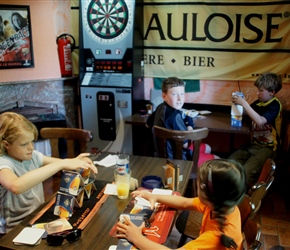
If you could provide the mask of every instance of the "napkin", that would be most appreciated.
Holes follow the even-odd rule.
[[[25,227],[13,240],[13,243],[16,245],[35,245],[40,244],[41,238],[42,236],[45,232],[45,230],[43,229],[29,227]]]
[[[202,110],[204,111],[199,111],[199,114],[203,115],[212,113],[213,112],[206,110]]]
[[[92,162],[96,165],[107,167],[109,167],[115,165],[116,165],[116,163],[117,155],[111,155],[111,154],[107,156],[106,157],[99,161],[94,161]]]
[[[107,184],[104,191],[104,194],[113,195],[117,195],[117,188],[116,184]],[[130,190],[134,190],[138,188],[138,180],[134,178],[131,177],[130,180]]]
[[[116,184],[107,184],[104,191],[104,194],[113,195],[117,195],[117,188]]]

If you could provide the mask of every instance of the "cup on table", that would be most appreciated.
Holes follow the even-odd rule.
[[[130,186],[131,170],[128,169],[126,170],[122,168],[118,168],[114,170],[114,175],[115,181],[117,188],[117,194],[119,199],[126,199],[128,198]]]

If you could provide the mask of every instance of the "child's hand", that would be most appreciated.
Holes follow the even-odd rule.
[[[191,131],[192,129],[193,131],[193,127],[191,126],[187,126],[187,130]]]
[[[68,170],[78,171],[80,169],[87,169],[89,168],[95,173],[99,172],[97,170],[97,169],[90,158],[86,157],[90,155],[89,153],[83,153],[81,154],[75,158],[70,159],[66,159],[63,161],[67,162],[65,164],[65,169]]]
[[[140,227],[138,227],[133,223],[125,216],[124,217],[125,222],[118,222],[117,225],[117,237],[122,238],[126,238],[128,241],[133,242],[138,236],[142,235],[142,230],[145,226],[145,223],[143,222]]]
[[[88,157],[90,154],[91,153],[83,153],[78,156],[76,157],[82,160],[87,162],[89,165],[89,169],[90,167],[95,174],[99,172],[98,171],[94,164],[93,165],[93,161]]]
[[[233,95],[232,98],[232,102],[235,104],[242,105],[243,106],[246,101],[245,99],[238,95]]]
[[[154,195],[146,190],[141,190],[143,191],[135,191],[130,194],[134,197],[138,197],[137,196],[147,199],[150,203],[151,205],[151,209],[154,209],[155,207],[156,199],[155,195]]]

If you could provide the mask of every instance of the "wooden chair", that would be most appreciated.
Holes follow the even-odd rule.
[[[198,165],[200,147],[202,140],[208,136],[208,128],[201,128],[192,130],[182,131],[176,130],[172,130],[157,126],[153,126],[153,132],[155,147],[158,157],[167,158],[166,147],[166,141],[169,140],[174,142],[175,148],[175,152],[174,159],[182,159],[183,153],[183,145],[185,141],[190,140],[194,143],[194,151],[192,159],[193,163],[191,174],[192,172],[191,179],[193,180],[192,187],[192,197],[197,196],[196,183],[197,163]]]
[[[79,153],[87,152],[87,143],[93,140],[93,135],[91,131],[77,128],[63,128],[49,127],[40,129],[40,136],[44,139],[49,139],[51,147],[52,157],[61,158],[72,158],[76,157]],[[60,142],[61,139],[63,144],[59,148]],[[62,150],[66,149],[65,152]]]
[[[44,139],[49,139],[51,147],[51,156],[57,158],[72,158],[76,157],[80,153],[87,152],[87,143],[93,140],[93,136],[92,131],[75,128],[65,128],[47,127],[40,130],[40,136]],[[43,182],[44,191],[46,200],[58,190],[59,188],[61,174],[59,172],[49,178]]]
[[[243,237],[244,235],[243,248],[245,250],[256,250],[260,249],[261,245],[260,239],[261,233],[261,228],[259,224],[255,221],[251,219],[248,219],[245,224],[244,228],[243,229]]]
[[[265,196],[274,180],[274,176],[273,175],[267,183],[262,182],[258,183],[257,183],[251,188],[250,192],[250,196],[252,201],[256,208],[254,212],[252,213],[251,218],[254,218],[261,206],[262,200]]]
[[[259,177],[257,181],[257,183],[262,182],[268,183],[273,175],[275,171],[276,167],[276,165],[273,159],[269,158],[265,161],[265,162],[263,166]]]
[[[248,194],[251,198],[252,203],[255,205],[255,211],[252,213],[251,218],[254,218],[261,206],[262,200],[266,195],[268,191],[274,180],[274,175],[273,177],[276,167],[275,163],[272,158],[271,160],[270,158],[265,161],[259,177],[256,184],[248,191]]]
[[[195,239],[199,236],[201,224],[202,222],[203,214],[197,211],[194,210],[190,211],[186,210],[181,212],[178,216],[176,220],[175,225],[178,231],[181,235],[178,245],[178,248],[183,246],[188,238]],[[243,229],[246,223],[246,222],[253,212],[254,212],[255,208],[254,204],[251,201],[251,197],[246,194],[245,194],[243,199],[242,200],[238,205],[240,212],[242,229]]]

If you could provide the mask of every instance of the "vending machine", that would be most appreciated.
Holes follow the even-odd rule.
[[[140,103],[144,100],[143,67],[143,41],[142,37],[143,31],[143,12],[142,1],[134,0],[80,0],[80,91],[82,124],[84,129],[92,130],[94,137],[93,141],[89,143],[90,148],[96,148],[101,151],[118,152],[132,154],[132,126],[125,123],[126,118],[139,110]]]

